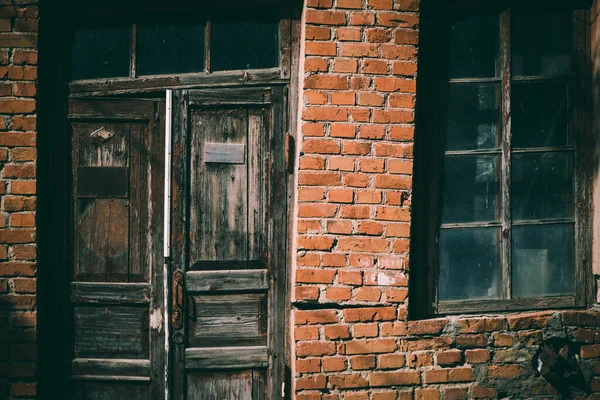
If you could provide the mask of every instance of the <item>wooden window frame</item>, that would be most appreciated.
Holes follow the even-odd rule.
[[[238,86],[264,84],[287,84],[294,75],[292,68],[292,59],[294,27],[292,21],[294,11],[292,0],[279,2],[274,0],[257,0],[252,5],[234,1],[230,7],[223,3],[218,7],[208,7],[196,6],[147,8],[140,11],[134,10],[122,11],[114,8],[106,9],[92,8],[85,10],[83,20],[97,23],[116,14],[130,16],[126,17],[131,30],[131,47],[129,77],[118,77],[70,80],[62,78],[61,91],[71,97],[82,97],[136,93],[153,92],[170,88],[190,88],[202,86]],[[218,71],[210,71],[210,30],[212,15],[217,12],[252,7],[279,8],[279,62],[278,66],[268,68]],[[196,72],[138,76],[136,69],[136,39],[138,22],[147,20],[148,16],[160,12],[170,14],[177,13],[199,13],[199,21],[205,24],[205,70]],[[62,33],[66,41],[72,31],[70,28]],[[62,57],[64,63],[69,57],[65,52]]]
[[[511,73],[511,14],[516,8],[471,8],[468,14],[478,15],[488,13],[500,14],[500,43],[501,69],[499,77],[479,79],[450,79],[455,83],[476,83],[495,82],[501,85],[498,105],[502,108],[499,126],[500,148],[489,150],[459,151],[458,154],[494,154],[501,157],[501,166],[499,170],[501,189],[499,196],[501,214],[499,223],[464,224],[482,226],[497,226],[501,228],[500,243],[500,265],[502,277],[501,300],[464,300],[438,301],[438,235],[441,228],[439,219],[440,211],[438,197],[439,160],[445,153],[438,140],[441,106],[444,102],[439,99],[439,85],[447,85],[449,81],[439,60],[439,54],[447,54],[449,42],[441,39],[439,23],[449,26],[450,14],[465,16],[465,8],[443,9],[431,10],[431,35],[425,38],[423,45],[428,53],[420,55],[420,65],[421,85],[417,99],[417,116],[418,120],[416,154],[422,160],[416,160],[414,217],[423,222],[415,231],[413,240],[415,256],[410,258],[415,266],[411,267],[412,293],[418,293],[420,298],[412,298],[411,316],[419,318],[436,315],[584,307],[593,301],[593,280],[591,276],[591,167],[589,116],[590,98],[588,82],[590,75],[588,11],[571,8],[567,10],[573,13],[573,38],[572,75],[559,77],[524,77],[512,78]],[[512,226],[510,201],[511,155],[516,152],[511,149],[511,82],[519,80],[543,80],[551,82],[571,82],[568,87],[571,94],[569,124],[573,132],[574,145],[568,150],[574,152],[574,200],[575,266],[574,294],[566,296],[553,296],[518,299],[511,299],[511,264]],[[551,13],[553,9],[538,7],[539,13]],[[566,151],[558,148],[543,148],[538,151]],[[422,29],[427,33],[428,24],[424,22]]]

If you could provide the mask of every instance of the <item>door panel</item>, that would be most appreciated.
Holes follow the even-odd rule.
[[[281,391],[281,378],[283,369],[285,260],[286,226],[286,181],[284,153],[285,120],[283,88],[247,88],[180,91],[174,94],[174,127],[173,245],[173,274],[185,273],[184,301],[174,305],[173,315],[186,315],[173,331],[174,353],[173,392],[175,399],[230,399],[253,400],[273,398]]]
[[[118,100],[70,100],[69,105],[69,119],[72,137],[73,205],[73,272],[71,285],[72,345],[71,377],[72,397],[79,399],[121,399],[134,400],[164,398],[164,367],[165,363],[163,321],[162,203],[164,135],[161,122],[164,104],[152,101]]]

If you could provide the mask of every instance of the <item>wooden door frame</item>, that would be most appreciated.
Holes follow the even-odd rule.
[[[288,294],[288,268],[284,267],[289,257],[289,232],[287,220],[289,211],[288,186],[290,176],[287,171],[285,150],[289,119],[286,111],[288,100],[286,84],[264,86],[265,94],[269,99],[264,105],[270,104],[269,111],[271,124],[265,151],[269,153],[268,179],[266,235],[269,252],[267,265],[269,272],[269,290],[268,335],[267,340],[270,360],[267,379],[269,398],[277,398],[286,379],[286,354],[289,350],[286,331]],[[190,159],[191,155],[190,142],[191,129],[189,124],[190,116],[190,109],[195,108],[188,97],[188,89],[173,92],[172,173],[172,190],[171,261],[171,276],[179,272],[183,277],[191,268],[189,254],[190,194]],[[184,343],[175,343],[171,339],[171,375],[178,378],[171,380],[169,389],[173,395],[173,399],[185,398],[185,341],[184,336],[188,331],[188,318],[183,317],[183,326],[176,332],[172,332],[172,338],[179,334]],[[183,315],[186,316],[191,311],[186,309],[188,302],[183,301]],[[263,87],[257,87],[251,92],[262,92]],[[213,92],[220,89],[203,89],[202,91]],[[211,101],[210,107],[216,107]],[[225,108],[232,104],[223,104]],[[281,241],[280,237],[288,238]]]
[[[164,96],[165,89],[184,87],[230,87],[249,86],[266,83],[286,85],[288,89],[287,115],[288,131],[292,139],[297,137],[300,66],[301,17],[303,8],[303,0],[287,0],[290,18],[288,31],[289,35],[288,60],[282,64],[283,70],[278,74],[257,71],[249,80],[244,72],[225,73],[216,80],[198,79],[186,80],[170,77],[157,81],[152,85],[144,87],[121,87],[117,84],[100,87],[91,82],[89,87],[65,87],[62,78],[62,61],[57,52],[64,52],[60,45],[64,43],[65,30],[78,15],[65,4],[54,1],[41,2],[39,6],[41,16],[39,30],[39,69],[37,105],[37,150],[37,209],[36,213],[37,245],[37,312],[38,316],[37,331],[38,342],[37,359],[37,391],[39,399],[67,398],[68,388],[66,369],[70,347],[69,337],[70,327],[66,305],[68,301],[68,266],[71,257],[70,228],[70,219],[65,220],[64,215],[71,215],[70,195],[71,191],[70,140],[66,127],[68,99],[77,97],[134,96]],[[289,319],[291,310],[291,299],[289,294],[294,287],[288,277],[285,282],[285,329],[283,354],[284,364],[285,399],[291,398],[291,348]],[[287,221],[293,220],[293,200],[295,191],[293,175],[287,175]],[[287,277],[291,276],[292,248],[292,234],[288,234],[286,243],[285,272]]]

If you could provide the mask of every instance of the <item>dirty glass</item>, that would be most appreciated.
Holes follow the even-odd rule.
[[[561,82],[542,83],[514,82],[512,89],[512,143],[514,148],[549,147],[572,145],[569,135],[568,100],[568,88],[567,83]]]
[[[229,12],[217,15],[212,23],[211,32],[211,70],[216,71],[278,67],[279,63],[279,23],[275,12],[271,10],[265,10],[252,12],[248,10],[241,12]]]
[[[551,224],[546,225],[514,226],[513,231],[512,256],[513,261],[512,272],[512,293],[514,298],[534,297],[545,295],[553,295],[572,294],[574,286],[574,239],[573,224]]]
[[[447,110],[447,125],[445,139],[445,151],[462,150],[490,149],[498,147],[498,127],[500,116],[500,108],[498,103],[499,95],[499,84],[485,84],[469,83],[467,84],[452,84],[448,87]]]
[[[75,31],[71,54],[72,63],[71,68],[71,79],[89,79],[119,77],[126,77],[130,75],[130,53],[131,41],[130,43],[131,31],[129,26],[120,26],[116,27],[106,27],[100,28],[78,29]]]
[[[462,223],[488,221],[495,221],[499,219],[499,205],[500,183],[498,171],[499,157],[495,155],[468,155],[464,156],[447,156],[442,159],[443,177],[441,184],[441,219],[442,223]]]
[[[497,299],[500,297],[501,280],[500,255],[499,246],[500,228],[463,228],[459,229],[442,229],[439,236],[439,300]]]
[[[454,22],[451,28],[450,36],[449,57],[449,78],[473,78],[492,77],[497,76],[497,65],[499,65],[499,35],[500,31],[499,22],[499,15],[484,15],[480,16],[473,16]]]
[[[205,48],[205,24],[159,24],[139,25],[137,37],[137,75],[144,75],[199,72],[204,72]]]
[[[557,14],[518,14],[514,16],[512,28],[512,67],[514,76],[545,76],[568,75],[571,71],[571,57],[573,45],[572,22],[573,15],[568,13],[561,13]]]
[[[549,153],[513,154],[512,175],[512,220],[531,220],[555,218],[568,218],[573,217],[574,190],[573,173],[573,154],[569,152],[555,152]]]

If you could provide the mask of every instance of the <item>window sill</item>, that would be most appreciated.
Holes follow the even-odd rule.
[[[434,315],[443,315],[473,313],[494,312],[511,312],[532,310],[537,311],[553,309],[575,308],[579,307],[576,303],[574,295],[568,296],[560,296],[539,298],[504,300],[493,300],[447,301],[439,302],[437,311]]]
[[[110,78],[72,81],[64,84],[63,89],[73,97],[78,95],[87,96],[98,94],[116,94],[142,92],[148,92],[172,88],[186,88],[200,86],[242,85],[275,84],[287,80],[282,78],[282,70],[278,67],[269,69],[257,70],[224,71],[209,73],[198,73],[163,75],[146,76],[135,78]]]

